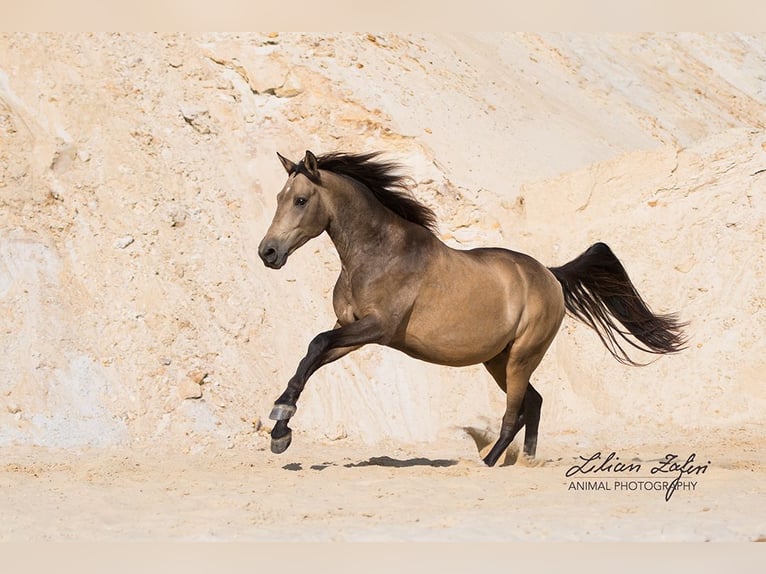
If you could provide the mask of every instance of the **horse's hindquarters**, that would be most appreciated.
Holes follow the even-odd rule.
[[[419,292],[403,335],[392,346],[416,358],[430,362],[453,366],[465,366],[485,362],[502,352],[523,332],[533,329],[541,344],[547,348],[561,322],[564,312],[563,300],[559,283],[546,268],[532,258],[501,249],[484,249],[469,251],[460,251],[449,249],[443,257],[438,258],[426,268]]]

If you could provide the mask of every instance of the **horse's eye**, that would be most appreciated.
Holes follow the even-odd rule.
[[[307,201],[307,198],[303,197],[299,197],[295,199],[294,204],[297,206],[302,206],[306,205]]]

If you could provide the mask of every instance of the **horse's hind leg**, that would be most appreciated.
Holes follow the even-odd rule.
[[[523,427],[525,430],[523,452],[528,458],[535,458],[542,403],[543,399],[539,392],[533,387],[531,383],[528,383],[520,411],[517,418],[516,427],[514,431],[514,437]]]
[[[506,409],[502,422],[500,436],[484,460],[488,466],[494,466],[499,458],[512,442],[522,425],[527,425],[528,431],[525,437],[524,453],[534,455],[536,447],[542,398],[534,389],[530,390],[529,380],[531,375],[538,366],[555,335],[555,330],[546,339],[540,340],[538,335],[528,331],[527,336],[516,340],[508,350],[505,371]],[[497,370],[501,355],[491,361],[493,365],[490,371]]]
[[[520,430],[521,426],[525,426],[525,434],[523,450],[524,454],[530,458],[535,458],[539,425],[543,399],[539,392],[529,383],[524,396],[522,411],[519,416],[518,429]]]
[[[514,438],[521,428],[526,427],[523,453],[530,458],[535,457],[540,418],[543,399],[539,392],[528,381],[521,407],[518,414],[515,425],[511,432]],[[502,353],[484,364],[503,392],[507,392],[506,371],[508,360],[508,348]]]
[[[522,383],[514,376],[506,377],[506,410],[502,420],[500,434],[496,442],[488,454],[483,460],[487,466],[494,466],[500,457],[510,445],[514,438],[520,428],[520,423],[523,424],[522,404],[528,383],[526,379]]]

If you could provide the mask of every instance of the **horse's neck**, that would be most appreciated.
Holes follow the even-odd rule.
[[[331,184],[327,189],[330,206],[331,216],[327,232],[334,244],[344,265],[353,266],[361,260],[368,261],[378,253],[391,253],[401,248],[402,239],[406,234],[407,223],[381,204],[367,188],[346,178],[333,175]]]

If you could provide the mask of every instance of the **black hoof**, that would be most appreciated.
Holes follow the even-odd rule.
[[[269,416],[271,420],[279,421],[282,420],[288,420],[293,417],[296,411],[296,407],[292,405],[280,404],[275,404]]]
[[[485,457],[483,460],[484,464],[489,467],[493,467],[496,464],[497,460],[493,460],[488,457]]]
[[[288,430],[287,434],[278,438],[272,437],[271,446],[271,452],[275,454],[280,454],[287,450],[291,443],[292,437],[292,432]]]

